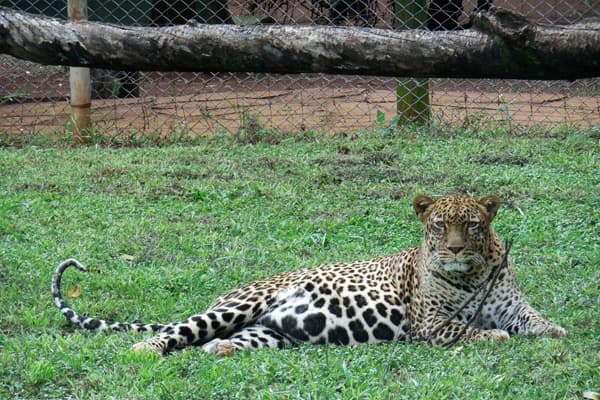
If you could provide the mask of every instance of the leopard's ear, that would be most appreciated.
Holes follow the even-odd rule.
[[[426,212],[429,207],[436,201],[429,197],[422,195],[417,195],[413,200],[413,208],[420,220],[424,223],[426,219]]]
[[[502,202],[500,198],[494,194],[490,196],[484,197],[478,200],[478,201],[484,208],[487,211],[490,222],[494,218]]]

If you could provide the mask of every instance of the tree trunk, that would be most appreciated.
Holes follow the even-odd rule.
[[[367,28],[309,26],[253,26],[189,24],[157,28],[129,27],[89,22],[72,22],[33,15],[0,7],[0,52],[38,63],[128,70],[165,71],[209,71],[348,74],[403,77],[500,78],[535,79],[574,79],[600,76],[600,20],[589,20],[570,25],[552,26],[529,23],[523,16],[497,8],[472,15],[472,30],[436,32],[420,30],[397,31]]]

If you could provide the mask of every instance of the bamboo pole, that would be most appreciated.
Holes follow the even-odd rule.
[[[399,117],[398,124],[415,123],[424,125],[428,123],[430,118],[429,83],[429,78],[417,78],[403,77],[397,79],[396,90],[396,94],[397,112]],[[425,0],[395,0],[395,25],[396,29],[410,30],[411,29],[423,29],[426,18],[426,11]]]
[[[84,133],[90,129],[91,125],[91,88],[90,69],[82,67],[70,67],[69,72],[70,94],[71,115],[73,126],[73,135],[76,142],[81,143],[86,141],[86,136]],[[70,21],[87,20],[88,16],[87,0],[68,0],[68,18]]]

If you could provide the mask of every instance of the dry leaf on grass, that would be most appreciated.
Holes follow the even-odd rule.
[[[67,296],[70,298],[75,298],[80,296],[81,289],[81,285],[80,284],[76,284],[73,288],[67,291]]]

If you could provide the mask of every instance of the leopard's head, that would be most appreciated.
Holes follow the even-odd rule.
[[[435,200],[427,196],[419,195],[413,199],[413,207],[423,225],[424,236],[422,246],[426,247],[431,258],[431,267],[450,272],[476,272],[485,266],[486,260],[494,234],[491,224],[501,203],[500,197],[494,195],[482,198],[478,200],[466,195],[449,195]]]

